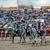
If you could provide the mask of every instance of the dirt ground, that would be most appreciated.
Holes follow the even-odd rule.
[[[33,48],[31,43],[30,45],[30,41],[31,40],[27,39],[27,43],[25,44],[19,44],[19,37],[15,37],[15,39],[14,44],[10,43],[12,42],[7,40],[8,41],[1,41],[0,39],[0,50],[50,50],[50,37],[46,37],[47,42],[46,46],[40,46],[42,45],[33,46]]]

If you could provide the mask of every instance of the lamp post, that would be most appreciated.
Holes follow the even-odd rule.
[[[1,3],[1,10],[3,10],[3,5]]]
[[[18,3],[19,5],[19,0],[17,0],[17,7],[19,12],[19,6]]]

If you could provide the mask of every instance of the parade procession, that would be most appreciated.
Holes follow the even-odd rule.
[[[50,23],[50,12],[46,10],[41,11],[43,10],[40,9],[39,11],[35,10],[33,8],[29,9],[26,8],[22,9],[21,10],[17,12],[13,11],[8,11],[8,12],[0,10],[0,36],[2,41],[4,38],[4,36],[6,41],[8,36],[10,39],[8,39],[13,41],[11,42],[14,43],[14,38],[18,36],[20,37],[20,42],[26,42],[26,38],[29,37],[30,40],[32,40],[36,39],[40,37],[41,37],[41,42],[42,44],[42,39],[45,39],[45,36],[50,35],[48,32],[50,27],[49,25]],[[23,39],[25,41],[22,41],[22,37]],[[32,43],[34,43],[33,41]],[[43,36],[44,36],[44,37],[43,38]],[[11,38],[12,36],[12,39]],[[35,41],[36,41],[37,40],[35,40]],[[45,42],[46,44],[46,41]]]
[[[39,7],[37,8],[38,5],[34,7],[34,4],[32,5],[32,2],[29,1],[29,3],[31,3],[31,4],[29,4],[29,6],[27,5],[27,3],[24,3],[24,1],[23,1],[23,4],[26,4],[26,5],[21,5],[19,4],[19,1],[17,1],[17,4],[19,4],[17,7],[12,7],[10,6],[10,7],[4,7],[4,4],[0,4],[0,42],[2,42],[5,41],[6,42],[8,41],[8,42],[11,42],[11,44],[15,44],[15,39],[16,39],[16,43],[18,41],[18,42],[20,45],[23,44],[23,45],[26,45],[27,43],[29,43],[29,45],[31,45],[31,47],[38,46],[39,44],[40,46],[47,46],[47,43],[49,43],[47,42],[48,39],[47,38],[50,37],[50,6],[47,5],[47,6],[45,5],[41,5],[40,8]],[[9,5],[8,3],[7,5]],[[6,2],[6,1],[5,1]],[[14,2],[15,2],[15,1]],[[36,1],[37,2],[37,1]],[[41,1],[42,2],[42,1]],[[44,2],[44,1],[43,2]],[[2,2],[1,2],[2,3]],[[22,3],[22,2],[21,2]],[[6,3],[5,3],[6,4]],[[41,4],[42,4],[42,3]],[[6,6],[6,5],[5,5]],[[14,5],[15,6],[15,5]],[[36,7],[36,8],[35,7]],[[17,45],[17,44],[16,45]]]

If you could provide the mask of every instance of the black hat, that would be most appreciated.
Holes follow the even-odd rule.
[[[22,20],[23,23],[26,23],[24,22],[26,21]]]

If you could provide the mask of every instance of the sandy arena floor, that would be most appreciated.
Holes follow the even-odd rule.
[[[11,42],[12,41],[1,41],[0,39],[0,50],[50,50],[50,37],[46,37],[47,41],[47,45],[45,46],[40,46],[42,45],[33,46],[32,48],[32,44],[28,44],[30,43],[29,39],[27,39],[27,43],[22,45],[22,44],[17,43],[19,42],[19,37],[15,37],[15,41],[13,45]]]

